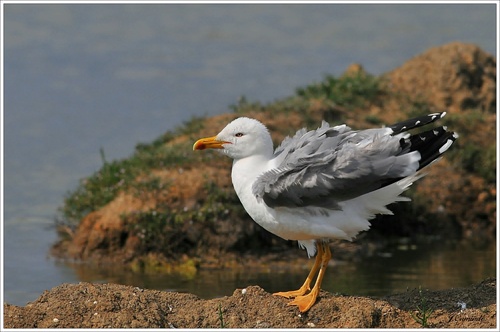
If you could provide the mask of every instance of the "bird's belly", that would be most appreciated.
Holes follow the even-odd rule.
[[[299,208],[287,208],[283,207],[271,208],[266,205],[263,201],[259,201],[252,195],[243,195],[239,197],[242,204],[247,212],[254,221],[268,231],[286,240],[304,240],[327,239],[344,239],[349,240],[360,231],[366,228],[366,224],[361,227],[352,224],[346,225],[342,215],[342,211],[332,211],[327,215]],[[348,232],[352,226],[355,228]]]
[[[263,201],[258,201],[254,195],[247,195],[237,192],[239,198],[246,211],[255,222],[268,231],[284,239],[291,240],[295,240],[290,221],[283,221],[281,213],[268,207]]]

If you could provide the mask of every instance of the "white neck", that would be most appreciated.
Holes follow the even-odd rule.
[[[234,188],[237,194],[240,198],[241,201],[244,194],[250,194],[252,185],[259,175],[270,169],[270,160],[269,156],[261,155],[255,155],[240,159],[236,159],[233,161],[232,174],[232,180]]]

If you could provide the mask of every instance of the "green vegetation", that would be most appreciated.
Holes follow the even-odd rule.
[[[468,171],[476,174],[484,178],[490,183],[494,183],[496,179],[496,145],[494,141],[489,147],[485,149],[473,143],[469,142],[462,144],[459,157],[461,161],[463,168]]]
[[[136,160],[132,159],[120,160],[122,161],[105,162],[100,170],[88,178],[81,181],[79,187],[64,199],[64,204],[60,211],[63,215],[66,225],[75,227],[84,216],[91,212],[96,210],[112,200],[116,195],[119,190],[128,187],[137,174]]]
[[[454,160],[457,160],[463,169],[484,178],[487,182],[493,184],[496,180],[496,139],[489,137],[481,137],[488,125],[492,125],[488,121],[488,114],[477,110],[472,110],[457,114],[451,114],[446,117],[447,125],[459,134],[464,139],[458,139],[456,143],[456,147],[449,152],[448,157]]]
[[[127,232],[136,235],[141,241],[141,246],[137,249],[141,253],[155,252],[161,253],[166,257],[173,257],[178,254],[188,252],[195,246],[197,241],[187,234],[185,224],[192,224],[203,225],[208,228],[215,228],[215,225],[222,219],[242,217],[245,213],[237,197],[232,188],[222,188],[218,186],[212,181],[207,179],[204,185],[205,199],[197,209],[184,209],[178,210],[172,209],[169,205],[160,203],[152,209],[145,211],[140,211],[121,215],[122,220],[126,226]]]
[[[383,93],[379,78],[365,73],[360,72],[352,75],[347,75],[337,78],[331,75],[327,75],[323,81],[319,83],[309,85],[304,88],[297,88],[296,94],[307,99],[325,99],[333,101],[337,105],[347,107],[351,109],[356,108],[363,107],[372,102]]]
[[[223,316],[222,307],[220,303],[219,302],[218,311],[218,316],[220,324],[220,328],[225,328],[224,318]]]
[[[372,115],[368,115],[365,117],[365,121],[371,124],[376,125],[381,125],[383,124],[382,120],[377,117],[378,116]]]
[[[181,246],[185,239],[182,233],[181,223],[176,214],[166,209],[162,210],[158,209],[153,209],[146,211],[141,211],[121,216],[130,232],[138,236],[141,241],[142,246],[141,251],[146,252],[160,252],[169,251],[173,248]]]
[[[411,315],[414,320],[421,325],[422,328],[426,328],[430,326],[428,320],[432,314],[433,313],[433,309],[429,307],[427,302],[427,298],[423,295],[421,287],[419,287],[419,291],[420,303],[417,307],[417,311],[416,313],[410,312]]]
[[[318,125],[318,121],[311,118],[308,111],[311,106],[311,101],[303,97],[297,96],[293,96],[264,105],[259,102],[250,102],[244,97],[240,98],[237,104],[230,105],[230,109],[239,115],[244,116],[251,112],[258,112],[265,113],[271,117],[273,116],[280,115],[298,114],[302,116],[305,126],[314,125]],[[325,100],[323,100],[322,103],[325,110],[325,114],[328,118],[328,113],[331,111],[335,111],[333,102]],[[282,134],[286,135],[290,134],[290,128],[282,128],[272,128],[276,131],[281,131]]]

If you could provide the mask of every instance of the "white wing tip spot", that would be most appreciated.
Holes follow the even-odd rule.
[[[453,141],[454,140],[448,139],[446,143],[439,149],[439,153],[441,154],[448,150],[448,148],[452,145]]]

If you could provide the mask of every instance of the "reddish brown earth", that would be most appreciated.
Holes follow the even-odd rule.
[[[43,293],[37,300],[23,307],[4,304],[5,328],[216,328],[418,328],[422,328],[422,321],[417,321],[423,298],[431,310],[425,326],[433,328],[497,328],[496,301],[496,280],[490,279],[466,288],[437,291],[413,290],[381,298],[358,297],[337,295],[322,291],[318,302],[306,313],[300,314],[296,308],[287,305],[288,300],[274,296],[257,286],[250,286],[244,289],[236,289],[233,295],[209,300],[203,300],[189,294],[142,289],[114,284],[63,284]]]

